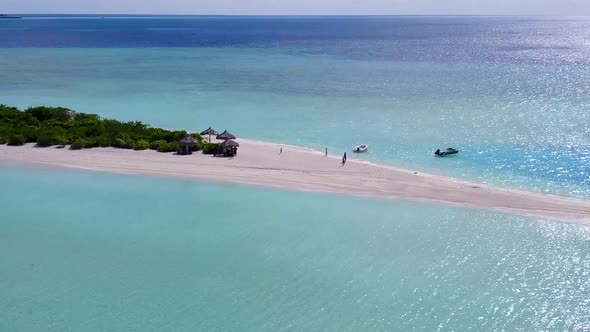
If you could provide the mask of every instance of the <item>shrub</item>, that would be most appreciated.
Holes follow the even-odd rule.
[[[13,134],[8,137],[7,144],[12,146],[16,146],[23,145],[25,142],[26,144],[26,139],[23,135],[17,134]]]
[[[148,142],[145,140],[140,140],[134,145],[133,149],[136,150],[145,150],[149,148],[149,142]]]
[[[100,136],[98,137],[96,137],[95,140],[98,146],[103,147],[110,147],[111,145],[111,141],[108,137]]]
[[[175,152],[179,151],[180,147],[178,143],[178,142],[174,141],[176,142],[169,142],[168,144],[168,148],[170,152]]]
[[[5,144],[7,143],[7,139],[3,138],[5,137],[0,137],[0,145]]]
[[[204,141],[202,136],[201,135],[197,133],[192,133],[194,134],[190,134],[190,136],[196,139],[199,144],[203,142]]]
[[[203,143],[202,146],[202,153],[205,154],[216,154],[219,148],[219,144],[213,143]]]
[[[63,135],[59,135],[55,137],[55,144],[60,145],[65,145],[70,143],[70,140],[64,136]]]
[[[58,139],[52,135],[48,134],[43,134],[39,136],[38,135],[36,143],[37,145],[38,146],[43,147],[47,147],[56,144]]]
[[[171,143],[165,143],[161,144],[158,148],[158,152],[177,152],[179,148],[178,143],[174,142],[169,142]]]
[[[94,139],[88,139],[84,141],[86,141],[86,145],[85,143],[84,148],[92,148],[99,147],[99,146],[98,142]]]
[[[188,136],[188,134],[186,131],[182,130],[180,131],[173,131],[172,140],[172,141],[176,141],[176,142]]]
[[[23,135],[25,138],[25,142],[29,142],[32,143],[36,142],[38,137],[36,128],[29,127],[22,131]]]
[[[191,136],[197,140],[196,144],[192,146],[191,147],[191,151],[197,151],[201,150],[204,143],[201,137],[200,136],[196,136],[196,137],[194,136],[199,134],[192,134]]]
[[[159,146],[166,143],[166,141],[162,140],[156,140],[149,143],[149,149],[154,150],[158,150]]]
[[[79,140],[77,140],[70,145],[70,149],[75,150],[79,150],[85,148],[87,143],[85,140],[81,139]]]
[[[136,143],[136,141],[132,139],[126,139],[123,148],[128,149],[133,149]]]
[[[159,152],[166,152],[168,144],[168,143],[164,141],[160,141],[160,145],[159,143],[157,150]]]
[[[114,147],[123,148],[125,144],[125,140],[121,138],[115,138],[112,143],[113,148]]]
[[[126,138],[121,138],[119,137],[114,139],[112,146],[124,149],[132,149],[134,146],[136,142],[132,139]]]

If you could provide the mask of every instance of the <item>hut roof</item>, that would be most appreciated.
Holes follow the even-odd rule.
[[[179,144],[182,145],[195,145],[197,143],[196,139],[190,136],[187,136],[179,141]]]
[[[201,132],[200,135],[218,135],[218,132],[213,129],[210,126],[209,128]]]
[[[216,138],[218,139],[222,139],[226,140],[231,139],[236,139],[236,136],[230,133],[226,130],[225,131],[218,135],[217,136]]]
[[[221,146],[225,148],[228,147],[239,147],[239,143],[231,139],[229,139],[222,143]]]

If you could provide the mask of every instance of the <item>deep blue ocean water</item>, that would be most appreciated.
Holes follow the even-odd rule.
[[[343,58],[354,59],[424,62],[430,61],[529,64],[541,64],[583,66],[589,64],[590,54],[586,41],[590,38],[589,19],[582,17],[433,17],[397,16],[339,17],[315,16],[274,17],[182,16],[47,16],[35,15],[19,20],[3,20],[0,27],[7,32],[0,35],[0,47],[91,47],[108,48],[131,47],[231,47],[294,48],[304,54],[327,54]]]
[[[587,227],[459,208],[205,184],[196,182],[9,166],[0,163],[0,331],[129,330],[229,331],[340,331],[589,330],[588,310],[590,265]],[[18,106],[53,105],[125,120],[141,120],[156,126],[201,131],[209,126],[245,137],[297,144],[341,153],[360,143],[369,143],[370,151],[362,159],[514,187],[590,198],[590,22],[587,18],[485,17],[59,17],[37,16],[0,20],[0,103]],[[432,150],[453,145],[463,151],[457,158],[434,159]]]

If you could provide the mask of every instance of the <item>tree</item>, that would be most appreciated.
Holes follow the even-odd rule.
[[[4,138],[0,142],[9,141],[15,146],[27,142],[35,142],[40,146],[44,146],[72,144],[74,149],[111,146],[128,149],[150,149],[168,152],[178,151],[178,141],[189,134],[183,130],[172,131],[153,127],[138,121],[128,122],[122,122],[110,119],[103,119],[95,114],[78,113],[64,107],[48,107],[42,106],[29,108],[25,111],[21,111],[17,108],[0,105],[0,137]],[[193,150],[199,149],[202,145],[202,138],[197,134],[191,134],[198,141]]]
[[[39,126],[40,122],[34,117],[30,114],[25,113],[20,111],[14,107],[9,107],[4,105],[0,105],[0,124],[3,123],[8,124],[13,127]]]
[[[75,113],[71,110],[66,108],[60,107],[50,107],[41,106],[37,107],[33,107],[29,108],[24,112],[30,114],[42,122],[47,120],[54,119],[62,122],[66,122],[72,119]]]

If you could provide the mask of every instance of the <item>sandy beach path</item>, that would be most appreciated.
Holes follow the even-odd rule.
[[[198,153],[188,156],[180,156],[149,151],[135,151],[111,148],[99,148],[73,151],[68,149],[38,148],[31,144],[19,147],[0,145],[0,162],[21,162],[120,173],[179,177],[189,179],[247,184],[288,189],[333,193],[367,197],[386,198],[431,202],[463,206],[469,206],[524,215],[552,218],[583,224],[590,224],[590,201],[560,196],[509,189],[450,178],[371,164],[352,160],[354,153],[348,153],[348,162],[342,167],[340,160],[341,156],[324,157],[323,153],[305,148],[241,139],[238,157],[232,158],[218,158]],[[283,147],[283,153],[279,154],[280,147]]]

